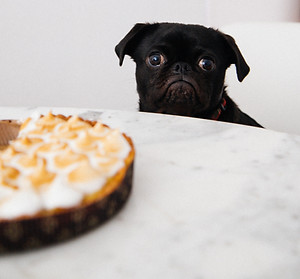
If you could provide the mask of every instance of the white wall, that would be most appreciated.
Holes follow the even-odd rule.
[[[195,0],[182,1],[142,0],[108,1],[98,0],[0,0],[0,95],[1,105],[10,105],[73,106],[127,109],[137,109],[137,94],[135,90],[134,63],[128,60],[120,69],[117,57],[114,52],[114,47],[136,22],[155,21],[179,21],[191,23],[201,22],[201,18],[205,18],[203,1]]]
[[[136,22],[170,21],[211,25],[216,27],[242,20],[299,20],[299,1],[293,0],[270,0],[266,1],[256,0],[219,0],[187,0],[183,1],[165,0],[106,0],[0,0],[0,106],[76,106],[94,108],[137,109],[137,94],[135,90],[134,63],[127,58],[122,69],[118,65],[118,59],[114,52],[114,47]]]
[[[261,22],[288,21],[300,21],[300,0],[222,0],[207,0],[207,16],[208,20],[207,24],[214,27],[218,27],[238,22],[244,22],[257,21]]]

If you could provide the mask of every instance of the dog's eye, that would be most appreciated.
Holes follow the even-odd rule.
[[[215,64],[213,60],[209,58],[203,58],[199,61],[199,65],[203,70],[207,71],[211,71],[215,69]]]
[[[151,54],[147,59],[147,64],[152,67],[158,67],[164,63],[165,63],[165,59],[163,55],[159,53],[153,53],[155,54]]]

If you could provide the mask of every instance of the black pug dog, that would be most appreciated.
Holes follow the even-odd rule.
[[[131,56],[136,63],[136,75],[137,89],[139,96],[139,111],[164,113],[178,115],[210,119],[261,127],[256,121],[241,111],[231,98],[227,95],[224,84],[225,73],[230,64],[235,64],[238,79],[240,83],[247,75],[250,69],[232,37],[214,29],[198,25],[188,25],[176,23],[159,23],[147,24],[136,24],[115,48],[121,67],[125,54]]]

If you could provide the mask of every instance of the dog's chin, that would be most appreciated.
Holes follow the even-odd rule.
[[[181,115],[188,116],[193,116],[195,108],[199,106],[199,100],[195,86],[191,83],[187,81],[181,80],[172,82],[167,86],[162,98],[161,98],[157,104],[158,109],[157,112],[169,114]]]
[[[194,87],[191,83],[184,81],[178,81],[171,83],[167,88],[164,98],[164,102],[168,104],[195,104],[196,100],[196,91]]]

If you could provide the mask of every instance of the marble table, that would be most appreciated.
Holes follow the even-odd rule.
[[[232,124],[174,116],[134,112],[93,110],[69,108],[53,108],[52,113],[77,114],[89,119],[101,118],[104,122],[125,132],[133,138],[136,148],[135,170],[132,193],[126,205],[115,217],[96,229],[75,239],[45,248],[21,253],[7,254],[0,256],[0,278],[115,278],[144,278],[253,279],[299,278],[300,274],[300,137],[268,130]],[[35,112],[47,113],[50,108],[32,108],[0,107],[0,119],[10,118],[17,119],[24,118]]]

